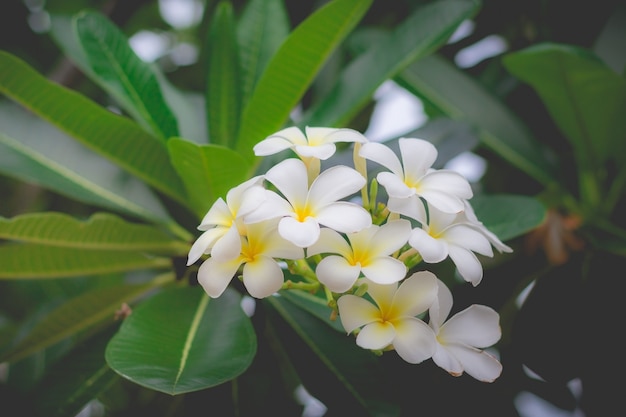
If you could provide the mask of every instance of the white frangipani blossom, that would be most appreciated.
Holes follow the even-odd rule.
[[[291,158],[283,161],[273,167],[265,174],[265,178],[274,185],[284,198],[271,191],[267,190],[266,200],[258,207],[246,216],[244,222],[249,223],[280,217],[278,229],[281,236],[302,248],[310,246],[318,240],[320,233],[320,224],[344,233],[356,232],[372,224],[371,216],[363,207],[354,203],[339,200],[355,193],[365,185],[366,181],[356,170],[342,165],[334,166],[324,171],[308,186],[307,170],[302,160]]]
[[[489,235],[485,234],[486,228],[480,224],[469,222],[462,212],[457,214],[447,213],[428,205],[428,224],[425,218],[415,218],[421,223],[423,227],[413,229],[408,241],[411,247],[418,251],[425,263],[439,263],[449,256],[456,266],[459,273],[463,279],[475,286],[481,282],[483,275],[482,265],[474,252],[486,256],[493,257],[493,252]],[[511,250],[507,246],[502,244],[506,249]]]
[[[246,236],[241,237],[241,251],[239,255],[231,259],[221,259],[213,256],[203,262],[198,271],[198,281],[210,297],[216,298],[221,295],[237,272],[240,266],[243,265],[243,283],[250,296],[257,298],[269,297],[280,289],[284,281],[284,274],[276,259],[300,259],[304,257],[304,250],[283,239],[277,232],[277,221],[270,220],[253,224],[246,225]]]
[[[446,321],[453,304],[452,294],[447,286],[438,279],[438,292],[437,299],[429,309],[430,326],[436,334],[436,349],[432,357],[434,362],[453,376],[460,376],[465,372],[476,379],[485,382],[493,382],[502,373],[502,365],[496,358],[482,349],[493,345],[501,338],[501,332],[498,313],[489,307],[482,305],[473,305],[455,314]]]
[[[382,172],[377,175],[377,180],[385,189],[390,198],[389,209],[395,212],[409,212],[421,203],[419,197],[423,198],[431,204],[443,211],[453,213],[461,211],[464,206],[464,200],[473,197],[472,189],[467,179],[460,174],[451,170],[435,170],[430,168],[437,158],[437,150],[431,143],[425,140],[412,138],[399,138],[401,161],[392,149],[381,143],[369,142],[362,145],[359,154],[363,157],[387,168],[391,172]]]
[[[187,265],[191,265],[206,253],[222,258],[232,258],[240,254],[240,234],[239,229],[242,217],[260,205],[265,200],[265,190],[262,185],[263,176],[256,176],[235,187],[228,191],[226,199],[218,198],[203,218],[197,230],[205,231],[194,243],[189,251]]]
[[[395,220],[380,226],[373,225],[358,232],[347,234],[348,241],[336,231],[326,228],[322,229],[319,240],[306,250],[308,256],[324,253],[333,253],[320,261],[316,269],[316,274],[320,282],[334,292],[340,293],[348,291],[355,284],[361,273],[371,281],[380,284],[390,284],[400,281],[405,277],[407,269],[403,262],[389,255],[396,251],[406,244],[411,231],[411,226],[409,220]]]
[[[429,326],[416,316],[428,310],[437,297],[437,278],[431,272],[421,271],[404,280],[398,287],[397,283],[382,285],[364,279],[368,284],[368,292],[376,305],[364,298],[349,294],[341,296],[337,301],[340,319],[345,330],[350,333],[360,328],[356,340],[357,345],[365,349],[378,350],[393,348],[401,358],[410,363],[416,364],[428,359],[434,354],[436,345],[435,334]]]

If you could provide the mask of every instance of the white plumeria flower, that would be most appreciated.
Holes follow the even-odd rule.
[[[471,187],[467,179],[460,174],[451,170],[435,170],[430,168],[437,158],[438,153],[434,145],[425,140],[412,138],[399,138],[399,145],[402,162],[390,148],[380,143],[370,142],[362,144],[359,155],[385,167],[392,172],[382,172],[377,175],[377,180],[385,189],[390,199],[389,210],[394,211],[409,211],[409,207],[419,205],[421,197],[441,210],[452,213],[460,212],[464,206],[464,199],[469,199],[473,195]],[[395,208],[391,207],[392,201]]]
[[[505,244],[492,232],[486,228],[482,222],[478,220],[473,208],[469,202],[470,201],[466,201],[464,210],[458,216],[464,216],[465,219],[479,229],[485,235],[492,245],[494,247],[501,253],[505,252],[509,253],[513,251],[512,248]]]
[[[272,295],[280,289],[284,281],[284,274],[276,259],[300,259],[304,257],[304,250],[283,239],[277,232],[277,220],[246,225],[246,236],[241,238],[241,253],[233,259],[221,259],[212,257],[203,262],[198,271],[198,281],[210,297],[216,298],[221,295],[237,272],[240,266],[243,265],[243,283],[250,296],[257,298],[262,298]]]
[[[332,156],[336,150],[336,142],[367,142],[366,137],[356,130],[345,128],[307,127],[304,134],[298,127],[289,127],[271,135],[254,146],[253,150],[257,156],[265,156],[277,153],[287,149],[293,149],[298,156],[305,158],[313,157],[321,160],[325,160]]]
[[[371,216],[362,206],[353,203],[339,200],[355,193],[365,185],[366,181],[356,170],[342,165],[334,166],[324,171],[308,186],[307,170],[302,160],[291,158],[283,161],[273,167],[265,174],[265,178],[275,186],[285,198],[267,189],[266,201],[244,218],[245,223],[253,223],[272,218],[281,217],[278,228],[280,235],[301,248],[310,246],[318,240],[320,233],[320,224],[344,233],[356,232],[371,225]]]
[[[452,307],[453,301],[451,292],[443,282],[438,281],[438,291],[437,300],[431,307],[429,311],[430,320],[429,324],[436,334],[437,346],[432,358],[437,365],[454,376],[460,376],[465,372],[476,379],[485,382],[492,382],[499,377],[502,371],[502,365],[497,359],[482,349],[493,345],[501,338],[501,332],[498,313],[489,307],[482,305],[473,305],[455,314],[446,321]]]
[[[481,282],[483,275],[482,265],[474,252],[486,256],[493,257],[493,251],[489,237],[484,233],[487,229],[467,220],[464,213],[453,214],[443,212],[435,207],[428,205],[428,224],[425,218],[415,218],[421,223],[423,227],[413,229],[408,241],[411,247],[418,251],[425,263],[439,263],[449,256],[456,266],[459,273],[463,279],[475,286]]]
[[[348,334],[361,327],[356,339],[357,345],[365,349],[380,350],[392,347],[402,359],[410,363],[417,364],[429,358],[434,354],[436,346],[435,335],[432,329],[420,319],[416,317],[428,309],[436,299],[437,293],[437,278],[429,271],[419,271],[399,284],[380,285],[364,279],[368,284],[368,292],[376,305],[364,298],[349,294],[339,298],[337,302],[341,323]]]
[[[344,237],[334,230],[326,228],[322,229],[319,240],[306,250],[308,256],[324,253],[335,253],[340,255],[330,255],[322,259],[316,267],[316,274],[320,282],[334,292],[341,293],[348,291],[355,283],[362,272],[365,277],[378,284],[390,284],[402,280],[406,275],[407,269],[403,262],[389,255],[396,251],[406,244],[411,231],[411,223],[407,220],[397,220],[386,223],[382,226],[373,225],[358,232],[347,234],[348,242]]]
[[[209,254],[222,258],[233,258],[240,253],[240,237],[239,229],[242,217],[260,205],[265,200],[265,190],[262,185],[263,176],[256,176],[235,187],[228,191],[226,199],[218,198],[201,221],[198,230],[205,231],[194,243],[190,249],[188,256],[187,266],[193,264],[204,254]]]

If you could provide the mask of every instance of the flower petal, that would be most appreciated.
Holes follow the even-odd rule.
[[[313,244],[318,240],[320,233],[320,228],[318,222],[314,219],[309,217],[304,222],[300,222],[292,217],[284,217],[279,221],[278,230],[280,236],[297,246],[303,248],[307,247]]]
[[[248,224],[257,223],[267,220],[279,217],[288,216],[293,213],[293,208],[289,202],[273,191],[265,190],[264,202],[258,206],[258,207],[244,217],[244,223]]]
[[[359,151],[359,156],[360,156],[383,166],[390,170],[397,178],[404,179],[404,172],[400,161],[397,155],[387,146],[376,142],[367,142],[369,143],[364,143]]]
[[[226,233],[219,239],[215,243],[211,251],[211,256],[221,261],[229,260],[238,257],[241,253],[241,238],[239,234],[237,226],[234,223],[230,228],[226,229]]]
[[[317,221],[321,224],[343,233],[354,233],[372,225],[372,219],[369,213],[362,207],[353,203],[347,202],[337,202],[326,206],[317,212]]]
[[[474,228],[466,224],[457,224],[451,226],[442,233],[442,237],[450,243],[481,254],[482,255],[492,257],[493,253],[490,242],[484,235]]]
[[[387,205],[389,210],[392,212],[404,215],[416,220],[422,224],[426,224],[427,216],[425,207],[423,201],[416,195],[414,194],[405,198],[389,197]]]
[[[409,221],[401,218],[400,220],[390,221],[382,226],[377,228],[374,235],[371,239],[369,249],[371,253],[382,255],[389,255],[401,248],[406,244],[411,233],[411,225]]]
[[[201,234],[193,244],[189,251],[187,265],[188,266],[196,262],[203,254],[208,253],[210,248],[214,245],[215,241],[221,237],[228,229],[221,227],[216,227],[206,231]]]
[[[313,157],[321,160],[325,160],[331,157],[336,151],[336,146],[331,143],[312,146],[307,146],[301,145],[295,146],[294,150],[299,156],[307,158]]]
[[[412,248],[418,251],[426,263],[439,263],[448,257],[448,245],[445,241],[436,239],[429,235],[426,231],[416,227],[411,233],[408,242]]]
[[[257,256],[254,262],[249,262],[244,265],[243,272],[243,282],[246,289],[251,296],[257,298],[265,298],[279,291],[284,281],[284,275],[282,270],[275,260],[267,256]]]
[[[407,316],[412,317],[422,313],[429,309],[429,308],[436,299],[438,289],[436,276],[432,272],[426,271],[420,271],[415,273],[401,283],[396,292],[393,299],[393,312],[389,314],[394,317],[400,317]]]
[[[447,318],[453,305],[453,298],[450,290],[445,283],[438,279],[437,282],[438,286],[438,290],[436,299],[429,309],[429,316],[430,320],[429,324],[437,334],[439,334],[440,328]]]
[[[483,348],[488,347],[496,343],[501,338],[501,330],[499,324],[499,314],[491,308],[483,305],[473,305],[457,313],[441,326],[439,333],[439,337],[442,343],[447,344],[464,344],[479,348]]]
[[[357,265],[352,265],[348,263],[346,259],[340,256],[332,255],[321,260],[316,268],[316,273],[320,282],[328,287],[332,292],[341,293],[348,291],[355,283],[360,274],[361,268]]]
[[[364,326],[358,334],[356,340],[357,345],[365,349],[370,349],[375,350],[382,349],[390,345],[396,336],[395,328],[390,322],[376,321]]]
[[[406,318],[394,324],[396,335],[393,341],[393,346],[400,357],[409,363],[416,364],[432,357],[436,348],[436,343],[435,334],[429,326],[421,320],[414,318]]]
[[[367,142],[367,138],[362,134],[354,129],[342,128],[311,127],[310,127],[306,125],[305,130],[309,144],[313,146],[318,146],[322,144],[341,142],[359,142],[363,143]]]
[[[454,245],[449,245],[448,248],[450,257],[456,266],[459,273],[464,280],[471,283],[473,286],[477,286],[483,278],[483,270],[482,265],[474,253],[464,248]]]
[[[457,377],[462,375],[464,370],[462,365],[460,361],[445,347],[441,345],[437,345],[435,352],[432,357],[434,363],[441,368],[445,370],[450,374]]]
[[[404,176],[413,180],[417,180],[426,174],[437,158],[438,152],[435,146],[431,143],[423,139],[407,138],[401,138],[398,140],[404,171]]]
[[[500,376],[502,371],[502,365],[498,360],[487,352],[458,345],[447,346],[448,351],[457,358],[462,365],[465,372],[477,380],[484,382],[492,382]]]
[[[362,271],[365,277],[374,282],[380,284],[389,284],[397,282],[405,278],[407,270],[405,264],[397,259],[390,257],[378,257],[365,267],[362,267]]]
[[[307,140],[303,132],[298,127],[289,127],[273,134],[255,145],[253,149],[257,156],[264,156],[274,154],[286,149],[290,148],[294,145],[307,145]]]
[[[320,231],[320,235],[317,241],[312,245],[307,248],[307,256],[317,255],[323,253],[335,253],[348,258],[352,253],[352,249],[344,237],[334,230],[329,228],[322,228]]]
[[[274,185],[293,206],[303,206],[306,202],[308,190],[308,184],[307,169],[304,163],[300,159],[290,158],[282,161],[267,171],[265,178]]]
[[[310,189],[307,202],[311,207],[320,208],[349,196],[360,190],[366,183],[366,179],[354,169],[341,165],[337,165],[323,171],[313,182]]]
[[[197,229],[204,231],[217,225],[221,226],[230,227],[230,226],[234,219],[234,217],[225,201],[221,198],[218,198],[214,203],[209,210],[205,215]]]
[[[428,173],[421,179],[418,194],[428,201],[428,203],[445,212],[452,213],[456,213],[462,211],[465,206],[464,199],[470,199],[473,195],[472,189],[467,179],[460,174],[450,170],[436,170]]]
[[[380,319],[380,312],[376,306],[364,298],[349,294],[341,296],[337,301],[337,304],[339,313],[339,317],[343,326],[347,333],[350,333],[356,329],[367,324]]]
[[[220,262],[213,258],[210,258],[202,263],[198,271],[198,281],[208,295],[213,298],[219,297],[224,291],[236,273],[241,263],[241,259],[237,258],[233,260],[229,260],[224,262]]]
[[[379,184],[383,186],[385,190],[390,197],[401,198],[406,198],[410,197],[415,194],[415,190],[412,188],[406,185],[402,178],[396,175],[389,172],[380,172],[376,177]]]

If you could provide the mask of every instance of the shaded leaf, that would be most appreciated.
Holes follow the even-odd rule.
[[[96,250],[50,246],[35,244],[6,244],[0,246],[0,279],[53,278],[89,275],[135,270],[139,269],[166,268],[171,266],[171,261],[166,258],[149,256],[143,253],[130,251]]]
[[[180,180],[170,164],[165,145],[154,138],[131,120],[108,111],[84,96],[48,80],[38,73],[22,60],[4,51],[0,51],[0,91],[75,138],[159,190],[183,203],[185,202]]]
[[[91,249],[146,251],[175,254],[179,255],[187,252],[189,248],[186,243],[175,239],[153,226],[130,223],[114,215],[106,213],[96,213],[86,220],[80,221],[64,213],[48,212],[44,213],[28,213],[8,219],[0,217],[0,238],[64,247]]]
[[[240,307],[241,298],[234,290],[228,289],[218,299],[210,299],[200,287],[189,287],[161,292],[138,306],[123,323],[118,333],[111,340],[105,352],[107,363],[120,375],[142,386],[172,395],[195,391],[214,386],[235,378],[248,368],[256,352],[256,338],[250,320]]]
[[[149,129],[152,133],[166,139],[179,134],[176,120],[165,101],[156,77],[149,64],[140,59],[134,52],[130,46],[128,40],[118,27],[109,21],[107,17],[97,12],[85,11],[78,14],[74,21],[77,35],[88,62],[94,74],[102,80],[101,85],[116,98],[133,117],[138,122]]]
[[[309,16],[296,28],[290,34],[268,65],[257,85],[253,94],[244,111],[237,142],[237,150],[249,160],[253,159],[252,147],[258,142],[281,128],[287,120],[290,113],[300,100],[322,66],[340,43],[361,19],[371,4],[371,0],[336,0],[326,4]]]
[[[245,180],[249,169],[249,163],[240,155],[231,149],[217,145],[200,145],[178,138],[173,138],[168,143],[172,163],[184,182],[189,198],[188,204],[201,219],[217,198],[224,197],[229,190]]]
[[[326,97],[305,115],[303,124],[318,126],[342,126],[351,120],[365,105],[372,97],[375,90],[386,80],[392,77],[412,62],[432,52],[443,45],[461,23],[475,14],[478,9],[479,1],[445,0],[429,4],[418,9],[387,36],[366,51],[345,68],[336,84]]]

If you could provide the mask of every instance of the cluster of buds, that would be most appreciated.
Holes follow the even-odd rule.
[[[512,251],[478,220],[469,202],[473,194],[468,180],[457,172],[431,168],[437,157],[437,149],[425,139],[399,138],[399,156],[384,143],[372,142],[356,130],[308,127],[303,131],[291,126],[266,138],[253,148],[258,157],[288,151],[295,157],[285,158],[267,171],[230,190],[225,199],[218,199],[206,214],[198,228],[202,232],[189,251],[188,266],[208,255],[198,269],[198,281],[210,297],[219,297],[235,276],[242,280],[247,292],[256,299],[272,296],[280,290],[299,289],[325,294],[329,306],[348,334],[355,333],[357,345],[377,353],[393,350],[404,360],[414,364],[429,359],[454,376],[466,373],[481,381],[491,382],[501,374],[502,366],[496,357],[484,350],[500,340],[499,314],[488,306],[473,305],[448,318],[453,303],[451,290],[429,270],[413,272],[419,265],[442,262],[449,257],[464,280],[476,287],[484,274],[478,255],[493,256],[492,247],[501,252]],[[321,171],[321,162],[335,154],[337,142],[352,142],[354,168],[338,164]],[[367,161],[382,169],[368,184]],[[284,267],[302,280],[285,280]],[[377,190],[380,183],[386,194],[382,202]]]

